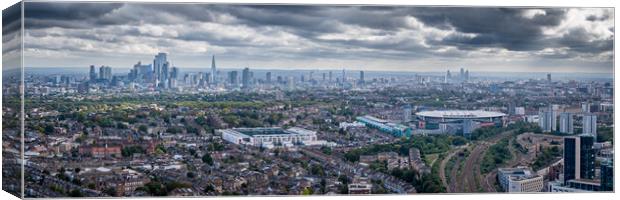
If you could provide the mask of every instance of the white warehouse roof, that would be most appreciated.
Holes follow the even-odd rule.
[[[435,111],[424,111],[416,113],[416,115],[426,117],[440,118],[463,119],[487,118],[501,117],[506,116],[506,114],[499,112],[488,111],[478,110],[439,110]]]

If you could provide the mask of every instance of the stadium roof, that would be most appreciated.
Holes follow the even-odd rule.
[[[461,119],[468,119],[483,118],[498,117],[502,117],[506,115],[506,114],[499,112],[488,111],[478,110],[439,110],[435,111],[424,111],[416,113],[416,115],[426,117],[442,118]]]

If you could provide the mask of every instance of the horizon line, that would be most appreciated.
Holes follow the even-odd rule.
[[[281,68],[264,68],[260,67],[256,68],[247,67],[250,69],[259,70],[270,70],[293,71],[334,71],[343,71],[341,70],[350,71],[387,72],[397,72],[420,73],[445,73],[449,70],[427,70],[423,71],[407,70],[394,70],[384,69],[386,70],[366,69],[362,70],[358,69],[337,68],[319,69],[299,69],[291,68],[287,69]],[[610,72],[599,72],[583,71],[561,72],[537,71],[491,71],[479,70],[471,71],[470,69],[469,73],[537,73],[560,74],[571,74],[575,73],[584,74],[614,74],[614,69]],[[24,69],[30,68],[31,69],[49,69],[51,70],[61,68],[80,69],[81,67],[24,67]],[[210,72],[211,67],[210,66],[206,67],[179,67],[179,69],[189,69],[193,70],[206,69]],[[215,67],[218,69],[236,70],[238,69],[242,70],[246,67]],[[131,70],[131,67],[114,67],[112,68]],[[95,65],[96,67],[105,66],[110,66],[108,65]],[[83,67],[85,71],[90,65]],[[468,68],[462,66],[462,69],[469,70]],[[459,70],[454,71],[450,70],[451,72],[455,72],[458,74]]]

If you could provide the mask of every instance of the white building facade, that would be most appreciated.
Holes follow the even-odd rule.
[[[311,145],[327,145],[328,143],[322,140],[318,140],[315,131],[305,129],[296,127],[285,129],[274,127],[276,128],[244,128],[222,129],[217,131],[222,134],[222,138],[227,141],[235,144],[269,148],[282,147],[287,147]]]
[[[529,169],[524,167],[518,167],[516,168],[500,168],[498,171],[498,178],[500,185],[506,192],[513,193],[541,192],[544,186],[543,177],[533,172]]]

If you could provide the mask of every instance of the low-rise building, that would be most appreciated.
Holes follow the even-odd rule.
[[[98,158],[102,157],[115,156],[120,156],[121,154],[121,147],[120,145],[108,146],[110,145],[105,145],[103,146],[84,146],[79,148],[78,151],[81,154],[88,154],[94,157],[98,157]]]
[[[428,165],[427,167],[426,163],[422,160],[421,155],[419,149],[415,148],[411,148],[409,151],[409,158],[412,168],[419,172],[421,174],[429,174],[431,173],[431,169]]]
[[[500,185],[505,191],[510,193],[514,192],[518,193],[529,192],[541,192],[543,188],[543,177],[535,173],[528,168],[524,167],[519,167],[515,168],[502,168],[498,169],[498,178]]]
[[[271,128],[242,128],[224,129],[216,130],[221,133],[224,140],[236,144],[246,145],[269,148],[280,147],[288,147],[308,145],[327,145],[327,142],[322,140],[317,140],[316,132],[301,128],[295,127],[287,129],[284,129],[277,127]]]
[[[351,184],[348,185],[348,190],[349,194],[371,194],[372,186],[373,185],[369,183],[367,178],[357,177],[355,177]]]
[[[383,132],[385,132],[393,135],[397,137],[403,137],[401,136],[410,137],[411,133],[412,129],[406,126],[399,124],[389,122],[386,120],[381,119],[368,115],[364,116],[356,117],[357,121],[362,123],[371,128],[375,128]]]

